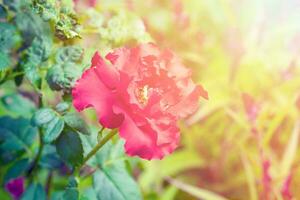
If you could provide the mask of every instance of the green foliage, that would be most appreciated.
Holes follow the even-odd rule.
[[[15,26],[9,23],[4,22],[0,22],[0,50],[2,53],[6,52],[6,53],[10,52],[13,47],[15,47],[19,39],[20,39],[17,33],[17,30]]]
[[[33,102],[26,98],[18,94],[14,93],[15,94],[10,94],[2,96],[0,99],[4,107],[7,111],[7,112],[12,113],[13,116],[22,116],[28,118],[30,118],[35,110],[36,108]]]
[[[78,24],[79,26],[78,20],[75,14],[66,9],[62,9],[60,15],[60,17],[55,26],[55,35],[59,38],[63,40],[66,40],[79,37],[79,38],[81,37],[78,32]]]
[[[82,163],[83,159],[83,150],[82,143],[78,134],[77,133],[70,130],[65,130],[59,137],[56,141],[56,148],[57,152],[63,160],[72,166],[78,166]]]
[[[83,49],[79,46],[67,46],[59,49],[56,55],[56,61],[58,64],[69,63],[71,62],[72,63],[80,62],[83,56]]]
[[[14,159],[16,155],[25,151],[29,153],[30,153],[30,147],[32,143],[33,143],[36,136],[37,132],[36,128],[32,127],[30,124],[30,120],[23,118],[19,118],[15,119],[5,116],[7,117],[0,117],[0,125],[1,123],[0,129],[1,133],[0,138],[0,149],[2,153],[1,154],[1,162],[7,163],[8,162]]]
[[[54,145],[53,145],[48,144],[44,146],[43,152],[41,158],[39,162],[39,165],[44,168],[46,168],[52,170],[61,168],[63,165],[63,163],[56,151],[56,149]]]
[[[69,180],[69,182],[67,188],[66,188],[62,197],[64,197],[61,199],[66,200],[78,200],[79,198],[79,192],[77,186],[78,188],[78,180],[77,180],[73,177],[72,176]]]
[[[77,29],[79,24],[78,20],[75,14],[71,10],[71,9],[64,7],[59,8],[56,4],[55,1],[47,0],[49,1],[39,0],[33,0],[32,2],[33,8],[41,17],[42,19],[46,21],[50,21],[54,23],[55,31],[55,35],[62,40],[67,40],[79,37],[80,39],[80,36]]]
[[[30,185],[23,195],[22,194],[21,200],[46,200],[46,193],[41,184],[36,184],[34,183]]]
[[[52,90],[69,90],[74,86],[75,82],[79,77],[81,73],[81,69],[80,71],[77,67],[76,69],[76,64],[71,62],[67,62],[69,63],[57,64],[55,65],[49,69],[47,74],[46,79],[49,85]]]
[[[33,84],[38,88],[40,87],[41,81],[41,76],[39,70],[40,66],[45,59],[49,56],[51,49],[51,40],[47,37],[35,37],[31,45],[24,53],[24,55],[21,64],[20,62],[20,66],[24,71],[26,76],[32,84]]]
[[[23,159],[16,161],[7,171],[4,177],[4,182],[6,183],[12,179],[19,177],[24,174],[29,167],[30,163],[28,159]]]
[[[5,70],[9,68],[11,64],[10,56],[7,54],[3,52],[0,52],[0,73]]]
[[[139,187],[129,174],[126,167],[124,160],[123,141],[119,141],[115,144],[109,142],[98,152],[96,153],[95,157],[91,159],[90,164],[101,168],[95,172],[93,176],[93,186],[97,199],[104,200],[108,199],[123,200],[138,200],[142,199]],[[90,136],[83,136],[83,145],[85,149],[85,152],[89,152],[89,150],[93,147],[97,140],[93,134]]]
[[[113,46],[119,46],[122,44],[130,42],[133,40],[141,42],[150,41],[150,37],[147,34],[143,23],[140,19],[133,15],[128,13],[121,12],[119,13],[108,20],[106,26],[102,26],[99,28],[99,32],[103,40],[108,42],[109,43],[113,44]]]
[[[46,79],[49,85],[52,90],[62,90],[67,91],[71,89],[74,85],[76,80],[78,79],[81,74],[81,71],[77,63],[80,63],[81,59],[83,55],[83,50],[81,47],[77,46],[68,46],[60,49],[56,54],[55,61],[56,59],[56,64],[48,70],[47,74]]]
[[[33,41],[36,37],[40,37],[37,42],[42,42],[41,40],[45,39],[52,40],[51,33],[50,24],[45,22],[34,13],[29,7],[25,7],[23,11],[21,12],[17,12],[14,20],[16,25],[18,29],[21,33],[23,38],[24,46],[27,47],[31,45]],[[37,46],[33,48],[39,48]],[[41,56],[43,55],[38,55]]]
[[[33,124],[37,126],[42,127],[43,131],[43,141],[46,143],[50,143],[57,139],[61,133],[64,127],[64,121],[58,113],[57,113],[53,110],[49,108],[43,108],[39,110],[33,115],[32,122]]]
[[[62,102],[58,104],[57,104],[55,108],[57,112],[58,112],[62,114],[66,113],[70,108],[70,105],[66,102]]]
[[[88,126],[85,121],[81,118],[79,114],[75,113],[68,113],[63,117],[65,122],[69,127],[78,132],[84,134],[89,135],[90,133],[89,127]]]
[[[2,5],[0,5],[0,19],[5,19],[7,16],[7,12],[6,8]]]

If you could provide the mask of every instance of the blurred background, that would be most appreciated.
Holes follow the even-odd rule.
[[[146,200],[192,200],[196,199],[211,200],[271,200],[275,199],[284,200],[300,199],[300,168],[299,164],[300,104],[300,0],[146,0],[74,0],[75,6],[80,22],[82,39],[77,41],[86,49],[83,62],[87,68],[93,53],[98,49],[103,55],[114,48],[151,41],[163,48],[168,48],[175,52],[185,65],[193,70],[193,80],[203,86],[209,92],[209,101],[200,101],[200,109],[190,117],[180,123],[181,131],[181,143],[176,151],[162,160],[146,161],[139,159],[132,159],[134,175]],[[47,101],[57,101],[50,89],[45,95]],[[97,120],[87,110],[86,115],[96,126]]]

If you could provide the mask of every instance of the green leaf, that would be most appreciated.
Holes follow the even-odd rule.
[[[46,193],[42,185],[40,184],[34,184],[34,183],[29,186],[29,187],[21,197],[21,200],[46,200]]]
[[[56,150],[55,146],[46,144],[48,145],[45,145],[43,150],[41,158],[39,164],[41,166],[48,169],[57,169],[63,166],[63,163],[57,153]]]
[[[0,19],[5,19],[7,16],[7,12],[6,8],[2,5],[0,5]]]
[[[74,130],[83,134],[89,135],[90,133],[89,127],[88,126],[84,120],[83,120],[79,114],[75,113],[68,113],[63,117],[66,124]]]
[[[102,200],[112,199],[117,200],[138,200],[142,199],[138,186],[136,183],[128,173],[125,168],[123,168],[121,164],[120,166],[114,163],[114,165],[105,167],[100,170],[96,171],[93,175],[93,179],[94,185],[93,183],[94,191],[95,189],[97,195],[97,199]]]
[[[40,15],[42,19],[46,21],[51,20],[56,21],[57,19],[58,14],[56,9],[55,8],[55,1],[47,1],[33,0],[32,3],[32,4],[34,11]]]
[[[96,194],[98,200],[114,199],[115,200],[138,200],[142,199],[141,193],[139,188],[137,184],[128,172],[124,160],[124,141],[120,140],[114,144],[110,141],[103,146],[88,163],[101,168],[94,173],[93,178],[93,187]],[[82,135],[83,144],[85,148],[85,152],[89,152],[91,148],[95,146],[97,142],[97,134],[91,134],[90,136]]]
[[[49,143],[53,141],[58,138],[58,137],[62,131],[64,127],[64,122],[61,117],[56,117],[48,123],[45,128],[43,140],[45,143]]]
[[[3,0],[3,3],[9,7],[9,9],[16,11],[17,11],[21,8],[25,6],[28,6],[29,1],[28,3],[28,1],[16,0]]]
[[[33,115],[32,120],[33,125],[40,126],[41,126],[48,123],[56,117],[56,115],[54,111],[52,109],[48,108],[43,108],[41,109],[40,109]]]
[[[97,199],[96,193],[95,192],[93,188],[92,187],[88,187],[90,188],[85,189],[82,193],[79,199],[82,200],[93,200]]]
[[[0,118],[0,151],[4,154],[5,152],[9,154],[13,154],[18,151],[22,151],[27,150],[25,151],[30,152],[30,147],[34,140],[37,134],[37,129],[31,126],[30,121],[30,120],[24,118],[20,118],[14,119],[6,116]]]
[[[75,63],[81,61],[83,54],[83,48],[82,48],[79,46],[73,45],[75,46],[70,46],[64,47],[59,49],[56,55],[56,62],[61,64],[69,62]]]
[[[60,102],[62,103],[57,104],[55,108],[57,112],[61,113],[59,114],[64,114],[66,112],[70,109],[70,107],[69,103],[65,102]]]
[[[67,40],[75,38],[79,38],[81,37],[77,30],[78,26],[79,25],[78,20],[75,14],[71,12],[67,9],[62,9],[60,13],[59,19],[56,24],[55,27],[55,34],[59,39],[63,40]]]
[[[46,38],[51,39],[51,31],[49,23],[44,22],[37,14],[33,13],[29,7],[28,6],[21,12],[17,12],[17,14],[15,18],[15,22],[22,35],[24,42],[24,46],[27,47],[31,45],[33,41],[36,37],[42,37]]]
[[[50,38],[42,36],[40,36],[34,38],[32,43],[30,47],[25,51],[25,55],[22,60],[20,64],[20,68],[24,70],[25,74],[25,75],[31,83],[38,87],[39,87],[41,79],[39,71],[40,66],[43,61],[47,59],[50,54],[52,46],[52,42]]]
[[[57,152],[64,161],[73,166],[77,166],[81,164],[83,160],[83,149],[80,137],[79,136],[77,133],[69,130],[67,130],[62,133],[56,141],[56,148]]]
[[[64,192],[65,191],[53,191],[51,194],[51,198],[49,199],[54,200],[62,200]]]
[[[68,63],[58,64],[55,65],[48,70],[46,77],[47,82],[49,86],[52,90],[58,90],[56,91],[63,90],[70,90],[74,85],[76,81],[80,76],[81,75],[81,71],[77,66],[77,64],[69,62]]]
[[[9,55],[3,52],[0,52],[0,71],[2,71],[9,68],[11,66],[11,62],[10,57]]]
[[[36,108],[35,107],[34,103],[28,99],[16,93],[4,96],[0,99],[5,109],[17,116],[30,117],[31,117]]]
[[[16,178],[22,175],[28,168],[30,164],[29,159],[23,159],[14,163],[7,171],[4,177],[4,182],[6,183],[12,179]]]
[[[68,185],[63,195],[63,200],[78,200],[79,198],[79,192],[77,186],[78,188],[78,181],[73,177],[71,177],[69,181]]]
[[[18,34],[17,36],[17,31],[15,26],[11,24],[3,22],[0,22],[0,51],[3,52],[10,52],[11,49],[15,46],[19,39]]]
[[[77,188],[67,188],[63,195],[63,200],[78,200],[79,198],[79,193]]]
[[[42,108],[35,113],[32,118],[32,122],[34,125],[42,127],[44,131],[43,132],[43,141],[46,143],[50,143],[54,141],[59,136],[62,131],[64,127],[64,121],[61,117],[60,115],[59,115],[53,110],[49,108]]]

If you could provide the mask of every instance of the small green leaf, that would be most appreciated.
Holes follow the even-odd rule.
[[[77,64],[69,62],[68,63],[58,64],[55,65],[48,70],[46,77],[47,82],[49,86],[52,90],[58,90],[56,91],[63,90],[70,90],[74,85],[76,81],[80,76],[81,75],[81,71],[77,66]]]
[[[60,134],[62,131],[64,127],[64,120],[53,110],[49,108],[43,108],[39,110],[33,115],[32,122],[32,124],[42,127],[44,131],[43,132],[43,141],[46,143],[50,143],[54,141]]]
[[[43,150],[41,159],[40,160],[39,165],[45,168],[50,169],[57,169],[63,166],[63,163],[57,153],[56,150],[55,146],[47,144],[48,145],[45,145]]]
[[[55,8],[55,1],[47,1],[33,0],[32,3],[33,8],[36,13],[40,15],[43,20],[47,21],[49,20],[56,21],[57,19],[56,20],[58,13],[57,15],[57,10]]]
[[[75,46],[70,46],[64,47],[59,49],[56,55],[56,62],[61,64],[63,63],[70,62],[75,63],[81,61],[83,54],[83,49],[79,46],[77,46],[73,45]]]
[[[63,200],[78,200],[79,198],[79,192],[77,186],[78,188],[78,180],[77,180],[73,177],[72,176],[69,180],[68,186],[67,187],[63,195]]]
[[[5,183],[11,180],[12,179],[16,178],[22,175],[28,168],[30,164],[29,159],[24,159],[20,160],[16,162],[9,168],[4,177],[4,181]]]
[[[0,52],[0,71],[2,71],[9,68],[11,66],[11,62],[10,57],[9,55],[3,52]]]
[[[45,127],[44,135],[43,140],[45,143],[49,143],[53,141],[59,136],[62,131],[64,127],[64,122],[60,117],[56,116],[55,118],[48,123]]]
[[[66,9],[62,9],[60,13],[60,16],[58,21],[55,26],[55,34],[59,39],[63,40],[67,40],[75,38],[79,38],[81,37],[77,30],[78,26],[79,25],[78,20],[75,14]]]
[[[0,19],[5,19],[7,16],[7,12],[6,8],[2,5],[0,5]]]
[[[2,22],[0,22],[0,51],[3,52],[10,52],[10,51],[16,44],[19,38],[17,35],[16,28],[14,25],[8,23]]]
[[[33,115],[32,120],[33,125],[40,126],[41,126],[48,123],[56,117],[56,115],[54,111],[52,109],[48,108],[43,108],[41,109],[40,109]]]
[[[47,59],[51,51],[52,46],[52,42],[51,39],[45,36],[38,36],[34,38],[32,43],[30,47],[25,51],[25,54],[20,63],[20,68],[23,69],[28,80],[33,84],[38,87],[40,86],[41,78],[39,70],[40,66],[43,61]]]
[[[8,95],[6,95],[1,98],[1,101],[6,110],[7,110],[17,116],[30,117],[31,117],[35,109],[35,106],[33,102],[26,98],[16,93]]]
[[[21,200],[46,200],[46,193],[42,185],[40,184],[34,184],[34,183],[30,185],[23,195],[22,194]]]
[[[61,113],[62,114],[69,110],[70,106],[69,103],[65,102],[60,102],[62,103],[57,104],[55,108],[57,112]]]
[[[2,152],[2,154],[6,154],[7,156],[10,154],[14,154],[19,151],[25,151],[30,152],[30,147],[34,140],[37,134],[37,129],[31,126],[30,121],[30,120],[23,118],[16,118],[16,119],[8,117],[1,117],[0,120],[0,152]]]
[[[117,200],[141,200],[142,198],[137,184],[123,167],[118,165],[115,163],[114,165],[108,166],[100,170],[95,172],[93,175],[93,187],[97,194],[97,199],[102,200],[112,199]]]
[[[64,193],[63,196],[63,200],[78,200],[79,198],[79,193],[77,188],[67,188]]]
[[[80,137],[79,136],[77,133],[69,130],[67,130],[62,133],[56,141],[56,146],[57,152],[64,161],[73,166],[77,166],[81,164],[83,160],[83,149]]]
[[[83,120],[79,114],[75,113],[69,113],[65,115],[63,117],[66,124],[73,129],[83,134],[89,135],[90,133],[89,127],[88,126],[84,120]]]
[[[44,22],[39,16],[31,11],[31,9],[26,9],[21,12],[17,12],[17,14],[15,18],[14,18],[18,29],[21,33],[26,47],[30,46],[35,38],[37,37],[41,37],[41,36],[45,38],[51,39],[51,34],[50,36],[51,31],[49,23]]]
[[[3,3],[9,7],[9,9],[16,11],[18,10],[25,5],[29,3],[27,1],[13,0],[3,0]]]

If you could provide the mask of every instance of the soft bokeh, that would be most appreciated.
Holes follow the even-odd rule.
[[[114,149],[112,143],[108,146],[113,159],[103,162],[106,166],[94,174],[113,168],[108,164],[125,161],[126,165],[122,162],[122,167],[130,184],[126,189],[138,198],[142,196],[137,192],[139,187],[145,200],[192,200],[196,199],[213,200],[278,200],[293,200],[300,199],[300,156],[300,62],[300,0],[109,0],[64,0],[60,1],[48,0],[54,4],[67,4],[76,11],[76,22],[71,14],[59,12],[59,26],[55,33],[53,49],[75,44],[80,46],[79,50],[73,47],[79,56],[74,60],[82,70],[90,66],[91,56],[98,50],[103,57],[113,49],[121,47],[128,48],[142,43],[153,42],[160,48],[169,48],[193,72],[192,77],[196,84],[200,84],[209,92],[209,101],[199,101],[200,109],[179,123],[181,138],[178,148],[170,155],[161,160],[150,161],[119,155],[119,149],[123,150],[123,144],[114,140],[114,145],[119,147]],[[63,89],[70,89],[77,75],[75,64],[68,66],[61,72],[51,65],[56,63],[53,51],[48,63],[51,73],[41,92],[31,87],[28,81],[17,89],[12,82],[0,86],[0,96],[12,91],[31,96],[33,101],[53,107],[63,99]],[[60,190],[66,187],[68,167],[62,169],[60,161],[56,166],[60,171],[55,174],[54,190]],[[84,178],[79,187],[80,193],[85,194],[96,185],[97,192],[101,195],[104,183],[97,185],[98,178],[92,183],[91,177]],[[101,128],[97,122],[95,112],[85,110],[82,115],[96,133]],[[35,106],[31,101],[13,108],[14,113],[31,116]],[[20,53],[18,46],[20,42],[18,38],[14,41],[16,48],[11,57],[17,56],[13,64],[19,63]],[[63,79],[67,85],[51,85],[57,76]],[[53,13],[40,9],[43,18],[51,18]],[[126,182],[118,179],[109,186],[118,187]],[[73,72],[72,77],[61,77],[64,72]],[[136,185],[125,170],[133,172]],[[44,34],[52,32],[35,25]],[[0,116],[6,114],[0,103]],[[0,195],[9,197],[7,192],[2,189]],[[0,77],[0,82],[6,77],[6,70]],[[25,20],[24,31],[31,24]],[[42,180],[46,179],[44,171],[40,172]],[[43,189],[41,185],[32,185],[33,188]],[[20,74],[14,74],[10,79],[18,78]],[[29,138],[27,143],[31,145],[34,141]],[[47,178],[52,180],[52,171]],[[28,113],[21,111],[25,106]],[[76,144],[69,144],[75,150]],[[14,121],[6,117],[4,121]],[[6,171],[7,165],[0,168]],[[76,158],[73,165],[80,161]],[[32,149],[38,149],[36,143]],[[8,73],[15,72],[9,68]],[[95,133],[93,142],[97,141]],[[2,63],[8,65],[3,58]],[[24,45],[30,40],[24,40]],[[36,75],[34,70],[30,75]],[[0,1],[13,4],[9,1]],[[84,171],[89,171],[88,166]]]
[[[143,170],[137,173],[139,182],[147,199],[250,199],[300,199],[300,194],[298,189],[299,183],[299,130],[300,126],[299,115],[300,104],[299,95],[300,84],[299,63],[300,37],[300,2],[296,0],[283,1],[277,0],[171,0],[151,0],[147,1],[130,0],[126,1],[99,1],[95,8],[102,11],[106,6],[112,8],[113,14],[136,20],[127,20],[127,29],[122,27],[124,34],[134,30],[135,38],[128,38],[125,34],[109,43],[119,47],[135,39],[139,42],[152,40],[160,46],[172,49],[193,72],[194,81],[202,84],[209,92],[211,100],[201,103],[201,109],[181,124],[182,136],[181,146],[176,152],[161,161],[143,162]],[[93,18],[93,23],[101,23],[98,18]],[[105,36],[109,39],[114,32]],[[120,25],[119,21],[115,27]]]

